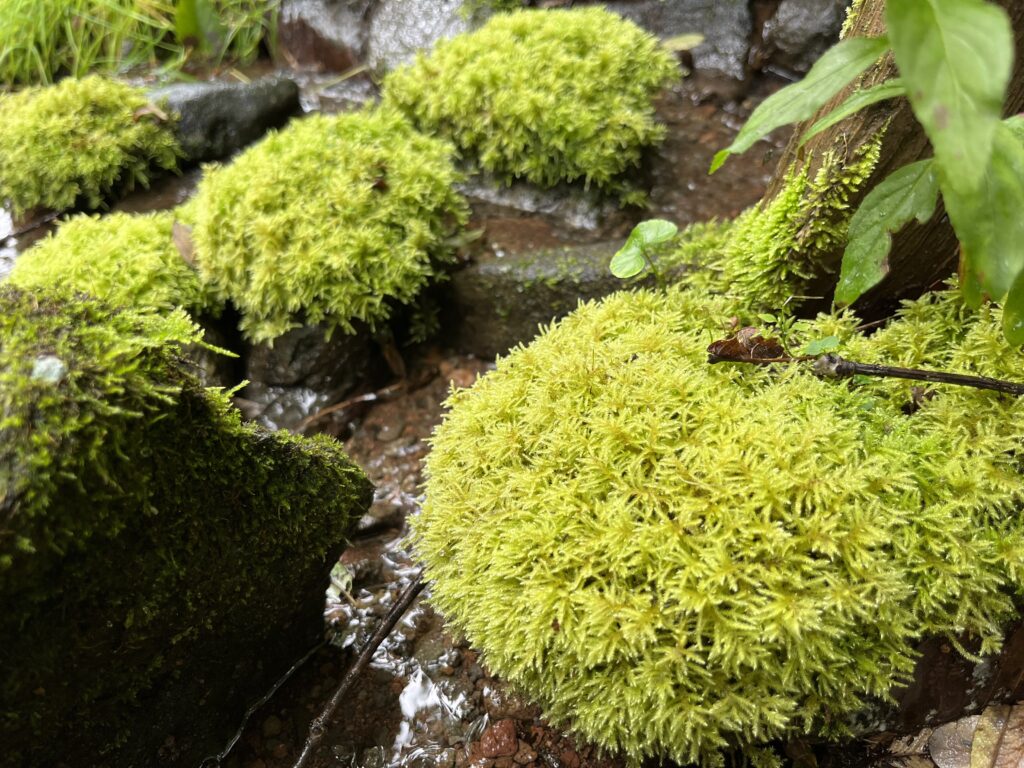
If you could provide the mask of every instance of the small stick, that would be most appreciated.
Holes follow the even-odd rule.
[[[1001,392],[1017,396],[1024,395],[1024,384],[984,377],[961,374],[860,363],[847,360],[835,354],[826,354],[817,358],[813,365],[813,372],[819,376],[829,378],[845,378],[859,375],[900,378],[927,382],[951,384]]]
[[[376,651],[411,605],[426,585],[421,574],[414,579],[400,596],[395,604],[381,622],[374,634],[367,642],[354,663],[333,693],[319,716],[311,724],[309,734],[301,753],[293,768],[305,768],[326,734],[328,723],[352,686],[368,666]]]
[[[377,401],[399,393],[407,386],[408,382],[404,379],[377,391],[355,396],[330,406],[324,408],[307,417],[292,431],[296,434],[301,434],[312,425],[329,415],[348,409],[357,404]]]

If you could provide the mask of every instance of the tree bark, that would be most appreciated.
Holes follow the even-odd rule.
[[[909,163],[931,156],[932,150],[906,99],[902,98],[874,105],[814,137],[802,148],[798,147],[800,137],[807,128],[841,103],[853,91],[852,87],[845,90],[822,108],[812,119],[798,127],[781,158],[764,199],[769,201],[780,191],[791,168],[809,163],[813,173],[827,150],[851,160],[858,149],[884,132],[880,159],[870,179],[850,200],[850,210],[855,210],[869,191],[892,172]],[[854,308],[860,317],[869,321],[889,316],[902,300],[916,297],[940,284],[956,272],[958,260],[958,243],[941,203],[933,218],[924,225],[913,222],[894,236],[887,277],[855,303]],[[998,4],[1008,12],[1014,28],[1016,58],[1005,108],[1007,116],[1024,110],[1024,0],[999,0]],[[825,269],[807,289],[808,295],[824,297],[804,305],[810,313],[830,307],[842,256],[842,248],[817,255]],[[885,33],[884,0],[864,0],[847,36],[876,36]],[[859,87],[869,87],[893,76],[897,70],[890,54],[859,81]]]

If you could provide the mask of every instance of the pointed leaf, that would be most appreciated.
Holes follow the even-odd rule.
[[[800,140],[801,147],[814,136],[870,105],[886,100],[906,95],[906,89],[901,79],[895,78],[866,89],[856,91],[852,94],[839,106],[808,129]]]
[[[730,154],[742,153],[778,127],[810,118],[818,109],[876,61],[889,48],[886,37],[868,38],[859,37],[843,40],[823,54],[803,79],[784,88],[766,99],[751,115],[731,145],[716,154],[711,165],[711,174],[720,168]]]
[[[974,192],[962,193],[943,177],[941,181],[944,203],[961,244],[962,281],[972,286],[968,298],[975,293],[974,285],[991,299],[1002,300],[1024,266],[1024,177],[1024,146],[1010,127],[998,122],[987,170]]]
[[[836,303],[848,305],[881,280],[888,272],[887,258],[891,248],[891,234],[897,231],[914,218],[924,224],[932,214],[937,204],[938,186],[932,159],[927,159],[913,163],[897,170],[876,186],[866,197],[850,221],[847,244],[842,263],[840,278],[835,293]]]
[[[627,242],[627,244],[614,255],[610,263],[610,270],[614,276],[623,279],[632,277],[643,271],[646,263],[640,248]]]
[[[1022,271],[1012,285],[1003,308],[1003,329],[1005,337],[1010,344],[1017,346],[1024,344],[1024,271]]]
[[[1010,75],[1014,48],[1011,24],[1004,10],[982,0],[889,0],[886,6],[886,19],[896,61],[912,107],[933,145],[944,183],[962,193],[972,190],[981,183],[992,145]]]

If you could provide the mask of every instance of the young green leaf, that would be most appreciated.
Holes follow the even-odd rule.
[[[201,33],[195,0],[177,0],[175,4],[175,34],[178,42],[182,44],[198,44],[201,39]]]
[[[1014,47],[1011,24],[1004,10],[982,0],[889,0],[886,7],[886,19],[896,61],[914,113],[923,126],[933,146],[944,185],[964,194],[978,187],[984,176],[1011,71]]]
[[[961,244],[963,282],[975,285],[975,289],[964,294],[972,303],[982,292],[990,298],[1002,300],[1024,267],[1024,177],[1024,147],[1012,128],[1000,121],[997,127],[987,170],[976,190],[965,194],[942,178],[942,194],[949,215]]]
[[[1024,271],[1022,271],[1013,282],[1003,309],[1003,331],[1008,342],[1016,346],[1024,344]]]
[[[777,317],[773,314],[767,313],[759,313],[755,316],[764,323],[772,324],[776,324],[778,321]]]
[[[623,279],[630,278],[642,272],[646,264],[641,248],[634,243],[627,241],[626,245],[615,254],[610,263],[610,270],[614,276]]]
[[[840,277],[835,293],[836,303],[848,305],[881,280],[888,272],[887,258],[891,247],[891,234],[897,231],[913,218],[924,224],[932,214],[937,204],[938,186],[932,158],[906,165],[893,173],[875,187],[866,197],[850,221],[847,246],[843,258]]]
[[[864,108],[873,104],[886,100],[906,95],[906,89],[901,79],[895,78],[866,89],[856,91],[830,113],[816,122],[806,131],[801,139],[800,146],[802,146],[814,136]]]
[[[631,234],[630,239],[635,236],[642,247],[650,247],[664,244],[673,238],[678,232],[677,226],[671,222],[659,219],[644,220],[635,226]]]
[[[802,354],[810,356],[818,356],[837,349],[840,345],[840,339],[836,336],[829,336],[810,341],[805,347]]]
[[[873,38],[850,38],[842,41],[825,52],[801,81],[791,84],[766,99],[751,115],[731,145],[715,155],[709,172],[714,173],[725,161],[730,154],[743,153],[759,140],[780,126],[806,119],[878,59],[888,48],[888,41],[884,36]]]

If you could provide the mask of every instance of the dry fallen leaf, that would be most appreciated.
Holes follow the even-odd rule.
[[[172,226],[172,239],[182,258],[190,267],[195,268],[196,266],[194,255],[194,243],[192,237],[192,228],[175,220]]]
[[[707,347],[709,363],[726,362],[768,362],[788,359],[787,352],[778,340],[762,337],[758,328],[752,327],[744,327],[730,338],[714,342]]]

